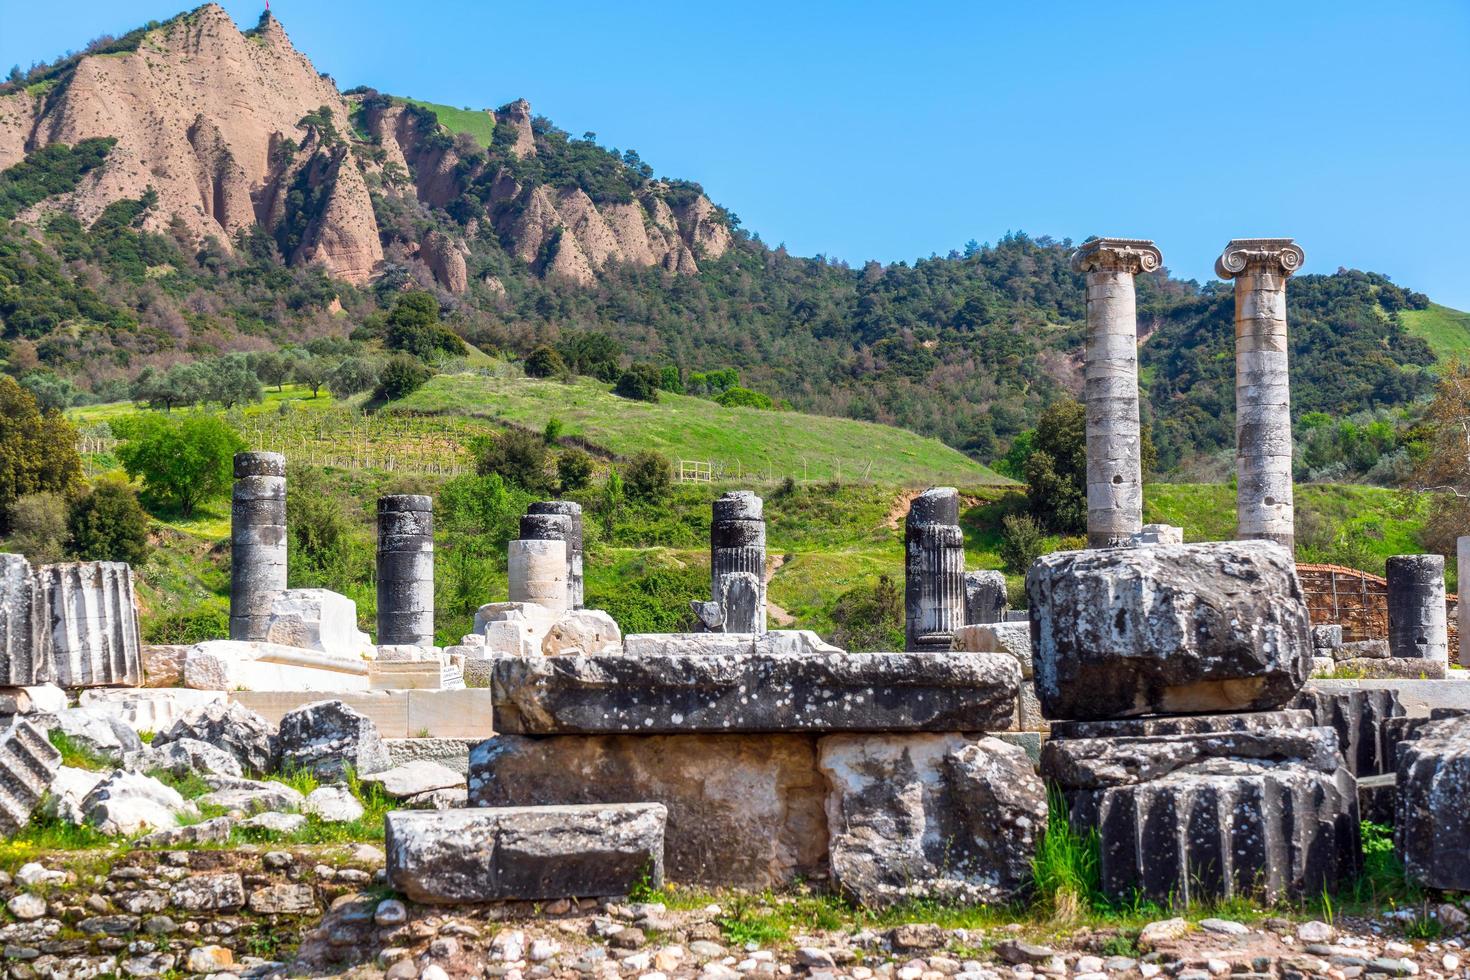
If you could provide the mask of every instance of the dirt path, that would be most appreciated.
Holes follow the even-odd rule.
[[[765,605],[768,619],[772,625],[781,628],[787,627],[795,622],[795,618],[784,609],[770,600],[768,591]],[[787,563],[789,556],[782,554],[768,558],[765,574],[765,582],[767,589],[776,572]]]

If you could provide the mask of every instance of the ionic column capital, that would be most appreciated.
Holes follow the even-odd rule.
[[[1162,262],[1161,252],[1152,240],[1113,238],[1096,238],[1084,243],[1071,257],[1071,265],[1074,272],[1083,273],[1094,271],[1127,272],[1135,275],[1144,272],[1151,272],[1159,268]]]
[[[1216,262],[1216,274],[1223,279],[1231,279],[1247,271],[1271,273],[1288,276],[1298,270],[1304,262],[1304,250],[1288,238],[1232,239]]]

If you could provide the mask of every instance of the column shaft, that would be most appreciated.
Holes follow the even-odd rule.
[[[965,623],[965,597],[963,534],[958,524],[958,492],[953,488],[942,487],[928,489],[911,503],[905,527],[905,617],[906,649],[910,651],[948,650],[955,630]]]
[[[432,498],[424,495],[389,495],[378,500],[377,585],[377,641],[379,645],[409,645],[425,647],[434,645],[434,555]]]
[[[235,455],[231,529],[231,568],[230,637],[235,640],[264,641],[269,623],[271,605],[275,595],[287,587],[287,543],[285,459],[280,453],[246,452]]]

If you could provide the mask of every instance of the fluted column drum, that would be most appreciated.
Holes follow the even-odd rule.
[[[235,455],[231,524],[231,566],[230,637],[235,640],[265,641],[274,596],[287,587],[287,545],[285,460],[283,454],[266,452],[244,452]]]

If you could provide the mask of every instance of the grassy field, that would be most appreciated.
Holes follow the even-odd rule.
[[[470,110],[413,99],[404,99],[404,101],[432,111],[437,115],[439,122],[452,132],[470,134],[483,148],[490,145],[495,124],[493,114],[483,110]]]
[[[710,461],[722,465],[730,478],[858,481],[919,486],[934,484],[972,485],[1008,483],[1007,479],[940,442],[896,428],[847,419],[779,413],[750,408],[726,408],[706,399],[662,393],[656,405],[612,396],[609,386],[585,378],[570,384],[547,380],[459,374],[435,376],[426,386],[393,406],[393,411],[462,416],[514,424],[539,431],[554,417],[564,423],[564,436],[579,437],[621,456],[649,448],[675,459]]]
[[[1470,354],[1470,314],[1433,303],[1425,310],[1402,310],[1400,315],[1409,333],[1425,340],[1440,360]]]

